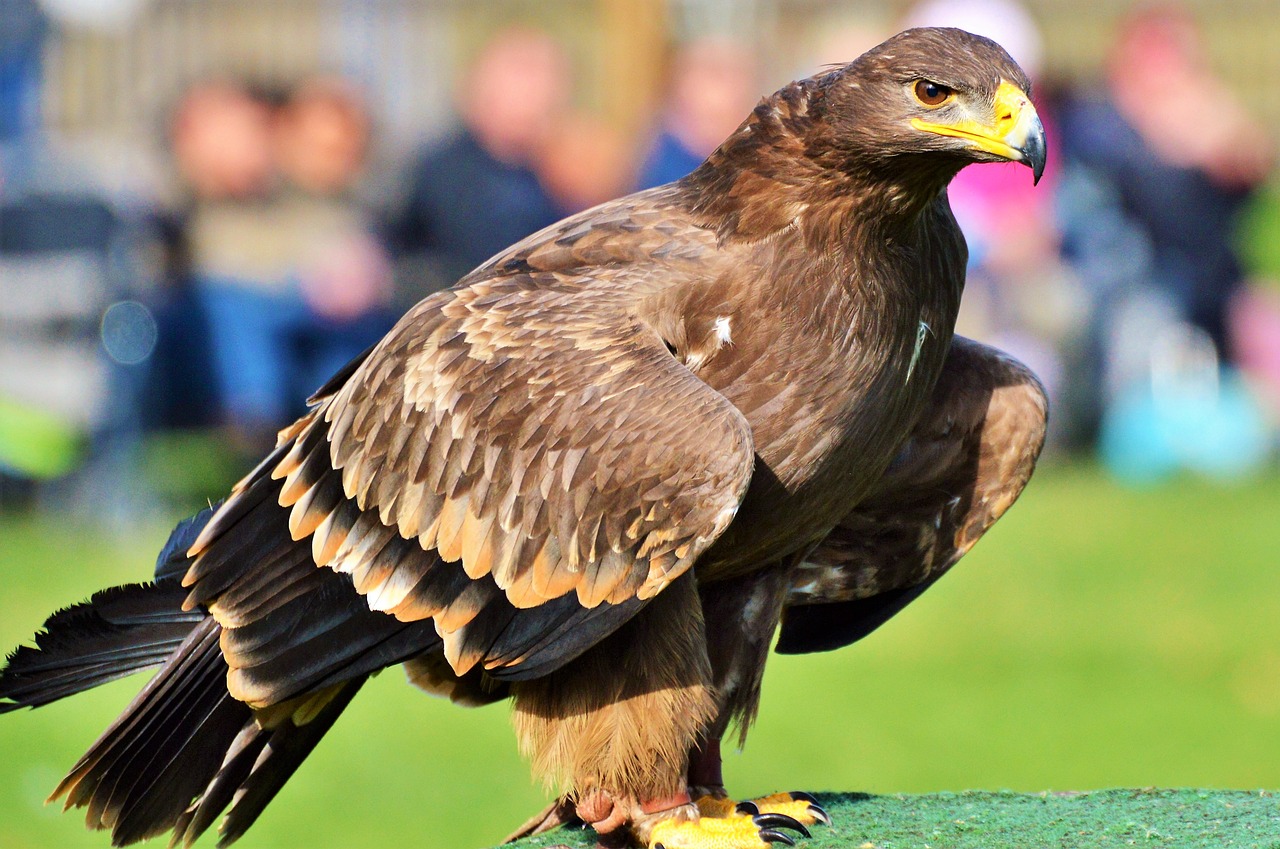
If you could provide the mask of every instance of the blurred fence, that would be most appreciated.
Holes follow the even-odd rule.
[[[232,75],[265,84],[283,83],[315,72],[337,73],[354,80],[367,90],[388,139],[403,138],[439,123],[447,115],[449,71],[454,65],[455,4],[394,0],[366,3],[355,0],[201,0],[197,2],[150,2],[132,20],[113,28],[62,26],[47,48],[43,111],[45,127],[64,142],[92,142],[89,154],[115,163],[157,152],[163,140],[163,120],[182,88],[206,77]]]

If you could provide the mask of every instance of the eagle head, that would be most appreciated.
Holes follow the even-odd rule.
[[[901,32],[833,74],[829,81],[830,119],[837,124],[835,138],[843,138],[845,148],[856,162],[873,154],[879,165],[909,154],[915,168],[922,154],[949,175],[970,162],[1016,161],[1029,166],[1037,183],[1044,169],[1046,152],[1044,128],[1029,97],[1030,81],[1006,51],[992,40],[954,28],[919,28]]]

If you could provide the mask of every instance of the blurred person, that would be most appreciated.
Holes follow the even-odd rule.
[[[1233,245],[1237,214],[1270,171],[1273,149],[1259,122],[1213,71],[1197,21],[1183,8],[1164,4],[1138,10],[1122,21],[1099,84],[1071,93],[1059,112],[1068,178],[1061,195],[1066,227],[1065,251],[1081,269],[1094,301],[1089,342],[1095,353],[1097,382],[1105,387],[1100,423],[1104,458],[1113,471],[1133,481],[1159,477],[1183,466],[1222,476],[1244,473],[1262,459],[1258,406],[1232,369],[1218,370],[1231,356],[1229,309],[1242,288],[1243,273]]]
[[[462,79],[457,106],[461,124],[449,138],[425,151],[408,170],[408,196],[387,224],[387,239],[398,254],[425,258],[435,276],[434,288],[448,286],[501,250],[560,219],[565,213],[545,186],[536,169],[552,134],[568,108],[571,84],[569,61],[562,48],[547,33],[522,27],[502,31],[486,43]],[[426,293],[416,290],[415,299]]]
[[[672,61],[657,133],[644,157],[637,180],[637,188],[648,188],[677,180],[691,172],[735,130],[760,97],[757,62],[747,45],[722,37],[708,37],[692,41],[678,48]]]
[[[214,80],[194,85],[183,94],[172,119],[171,136],[175,164],[189,196],[178,222],[185,263],[181,273],[208,329],[210,368],[220,407],[219,418],[230,430],[236,445],[247,453],[258,449],[287,417],[282,358],[278,342],[283,314],[293,305],[288,280],[290,260],[276,225],[271,196],[276,183],[272,147],[273,99],[232,81]]]
[[[278,111],[275,122],[274,145],[280,171],[296,187],[314,196],[340,196],[351,192],[365,165],[369,150],[372,122],[363,96],[356,87],[339,78],[320,77],[304,81],[293,90]]]
[[[204,310],[195,292],[190,227],[191,220],[201,204],[247,195],[266,185],[271,169],[264,145],[243,145],[244,133],[232,133],[222,145],[219,114],[241,108],[246,95],[238,85],[220,80],[208,80],[183,89],[169,110],[163,127],[176,191],[168,197],[157,198],[147,215],[155,244],[156,286],[149,301],[157,326],[157,344],[148,362],[143,407],[145,427],[152,429],[206,428],[222,420],[222,406],[212,360],[212,345]],[[255,121],[266,119],[255,107],[243,112]]]
[[[1176,6],[1161,5],[1137,11],[1124,21],[1108,58],[1101,86],[1079,92],[1064,105],[1061,118],[1064,154],[1112,190],[1123,219],[1150,248],[1150,283],[1174,305],[1180,317],[1210,334],[1220,356],[1228,355],[1227,307],[1241,283],[1242,270],[1232,244],[1235,215],[1270,170],[1274,150],[1262,126],[1212,69],[1200,29],[1189,13]],[[1212,116],[1212,120],[1195,120],[1194,116]]]
[[[277,165],[284,181],[276,212],[277,227],[288,240],[302,309],[295,314],[288,338],[290,365],[285,397],[296,398],[309,395],[345,364],[383,336],[398,317],[392,312],[390,259],[374,235],[372,217],[356,193],[368,156],[372,124],[364,98],[354,87],[339,79],[319,78],[301,83],[279,110],[272,130]]]
[[[550,134],[536,169],[541,181],[560,208],[568,213],[577,212],[627,193],[634,182],[634,170],[631,163],[632,153],[622,134],[596,116],[583,112],[571,112],[558,122]]]

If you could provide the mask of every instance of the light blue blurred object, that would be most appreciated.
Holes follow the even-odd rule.
[[[1264,466],[1269,456],[1271,435],[1262,409],[1237,371],[1220,366],[1211,341],[1203,332],[1179,323],[1152,342],[1150,379],[1135,383],[1117,395],[1103,417],[1100,450],[1105,465],[1118,479],[1131,484],[1152,484],[1184,469],[1225,481],[1241,478]]]

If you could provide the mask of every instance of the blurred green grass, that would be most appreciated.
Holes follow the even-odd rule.
[[[1280,777],[1280,476],[1227,488],[1191,479],[1140,492],[1115,488],[1092,466],[1043,468],[1019,504],[951,575],[865,642],[838,653],[771,660],[760,719],[745,753],[726,758],[730,791],[743,796],[790,788],[898,793],[981,788],[1028,791],[1155,786],[1277,788]],[[451,849],[492,844],[539,807],[545,798],[518,757],[504,706],[465,711],[408,688],[399,670],[389,670],[370,684],[240,845],[246,847],[418,846]],[[6,650],[29,637],[48,613],[105,585],[143,578],[167,530],[160,524],[123,542],[74,519],[0,515],[0,643]],[[0,847],[106,847],[110,839],[83,831],[79,815],[41,806],[46,793],[141,685],[135,678],[45,709],[0,717]]]

